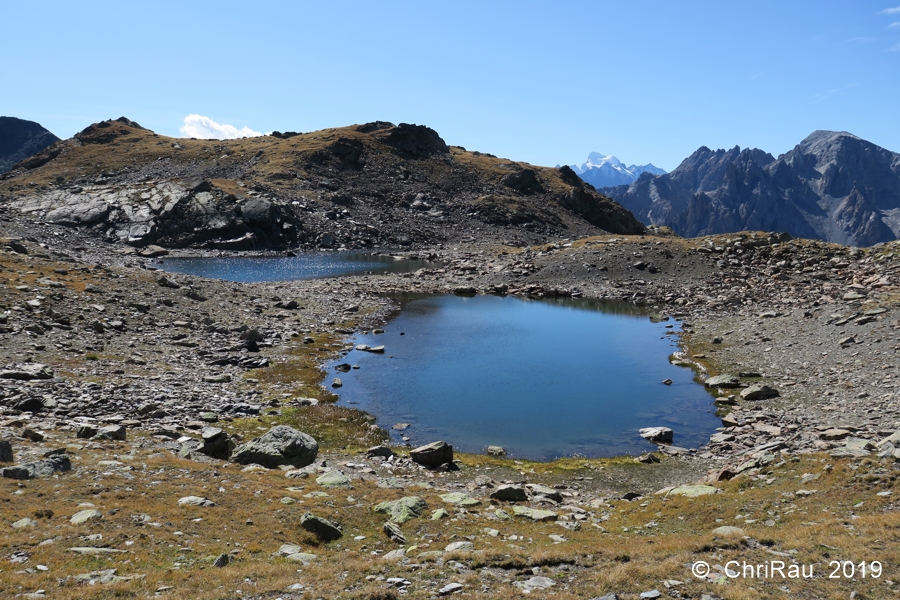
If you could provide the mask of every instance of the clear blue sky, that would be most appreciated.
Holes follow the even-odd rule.
[[[0,47],[0,114],[38,121],[61,137],[69,137],[92,122],[124,115],[162,134],[178,136],[185,115],[196,113],[239,128],[305,131],[377,120],[429,124],[449,143],[541,165],[582,162],[591,150],[614,154],[629,164],[650,162],[669,170],[701,145],[712,147],[752,146],[780,155],[816,129],[846,130],[897,152],[900,147],[900,0],[683,1],[493,2],[273,2],[155,2],[5,2]]]

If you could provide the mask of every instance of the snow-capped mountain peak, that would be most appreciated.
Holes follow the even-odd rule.
[[[583,180],[598,189],[600,188],[632,184],[645,171],[657,175],[665,174],[665,171],[651,164],[643,165],[631,165],[626,167],[615,155],[608,155],[598,152],[591,152],[588,156],[587,161],[579,167],[575,165],[569,165]]]

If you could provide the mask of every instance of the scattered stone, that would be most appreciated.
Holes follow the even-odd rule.
[[[713,529],[712,534],[719,537],[743,537],[745,534],[744,530],[737,527],[731,526],[721,526]]]
[[[400,529],[395,523],[389,521],[384,523],[383,528],[384,533],[387,535],[389,539],[400,544],[406,544],[407,540]]]
[[[319,540],[328,541],[339,539],[343,534],[339,527],[330,521],[316,516],[311,513],[306,513],[301,518],[301,528],[314,534]]]
[[[504,447],[492,445],[486,448],[487,454],[494,456],[506,456],[507,452]]]

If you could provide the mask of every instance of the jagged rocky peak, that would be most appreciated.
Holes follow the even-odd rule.
[[[16,164],[38,153],[57,142],[59,138],[38,123],[14,117],[2,116],[0,120],[0,174],[10,171]]]
[[[760,149],[713,150],[702,146],[669,174],[642,178],[629,185],[607,190],[607,194],[630,210],[645,223],[670,226],[681,235],[694,236],[754,229],[785,231],[797,237],[809,237],[844,244],[865,246],[900,238],[900,155],[846,132],[815,131],[787,153],[777,158]]]

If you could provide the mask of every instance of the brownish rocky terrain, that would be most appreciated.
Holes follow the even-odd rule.
[[[65,153],[94,152],[69,140],[56,159],[3,181],[5,201],[0,207],[0,455],[0,515],[7,528],[0,550],[0,595],[33,598],[137,597],[256,598],[542,597],[623,598],[894,597],[898,575],[895,445],[900,424],[896,392],[898,247],[893,243],[863,250],[757,231],[688,240],[671,236],[602,234],[587,221],[535,194],[516,196],[531,211],[543,206],[569,226],[536,231],[459,220],[431,245],[425,238],[404,252],[432,254],[442,266],[408,273],[244,285],[154,271],[148,257],[164,250],[124,244],[114,233],[123,203],[95,223],[50,222],[47,215],[69,204],[22,211],[58,194],[86,176],[48,170]],[[571,458],[545,464],[485,455],[453,455],[384,446],[387,436],[367,414],[334,404],[322,364],[354,349],[345,340],[354,331],[390,328],[393,291],[614,299],[644,304],[651,318],[669,318],[681,332],[682,350],[671,358],[693,368],[718,398],[724,426],[700,449],[650,444],[641,460]],[[816,578],[728,578],[723,567],[731,560],[815,565]],[[829,578],[832,560],[882,563],[881,575]],[[87,130],[92,136],[111,128],[137,137],[136,148],[154,137],[128,123]],[[99,154],[85,160],[114,180],[118,177]],[[395,231],[418,228],[418,213],[409,210]],[[694,577],[690,565],[707,561],[710,576]],[[137,160],[128,173],[159,167]],[[549,189],[553,170],[536,170]],[[483,159],[459,150],[453,161]],[[295,444],[277,446],[277,436],[288,436]],[[335,243],[355,244],[334,232]],[[494,184],[472,179],[484,191]]]

